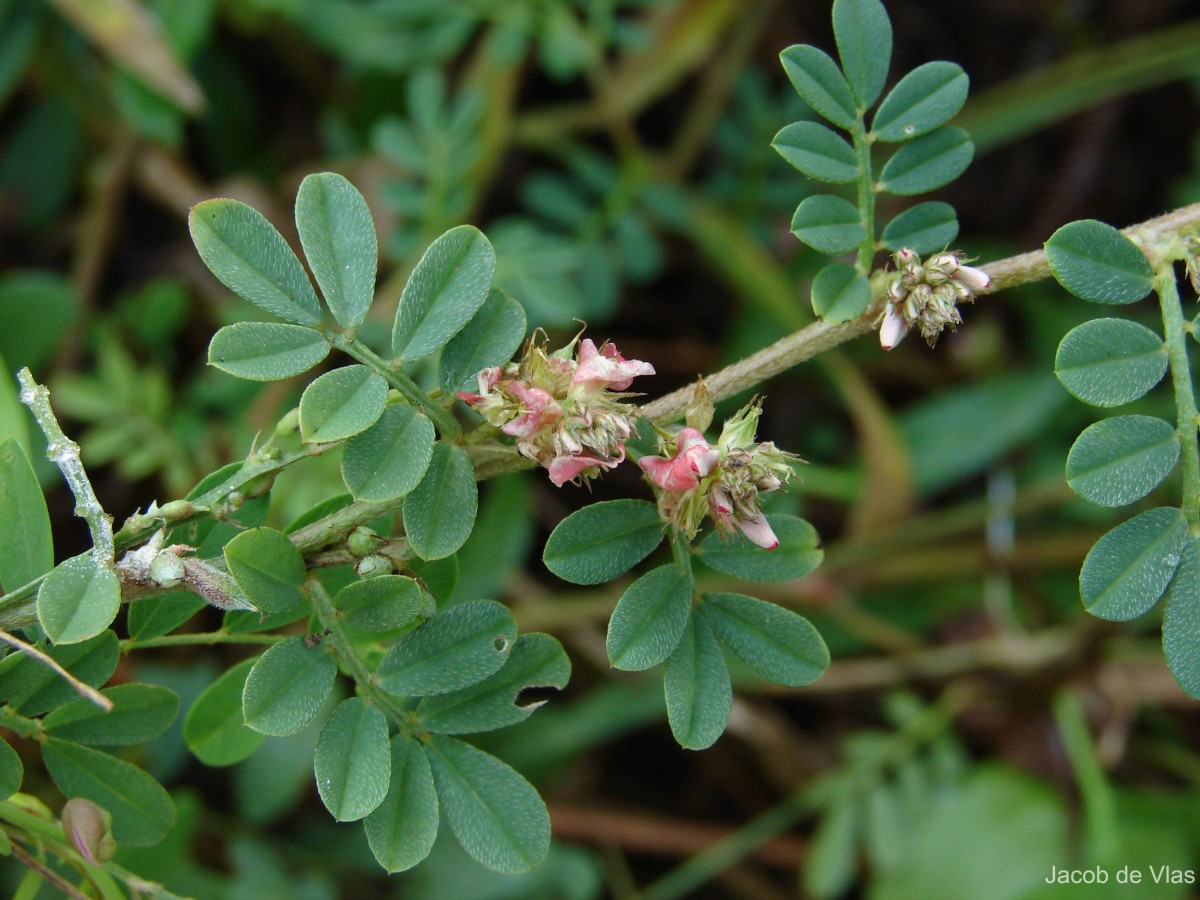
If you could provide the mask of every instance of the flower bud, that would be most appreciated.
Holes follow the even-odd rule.
[[[284,438],[289,436],[297,431],[299,426],[299,408],[293,408],[279,420],[275,427],[274,432],[277,437]]]
[[[899,344],[907,333],[909,326],[909,322],[893,303],[888,303],[885,313],[880,325],[880,342],[883,349],[888,350],[892,349]]]
[[[379,544],[379,538],[375,531],[360,525],[347,536],[346,543],[347,548],[352,555],[361,559],[372,555],[376,550]]]
[[[366,579],[391,574],[394,570],[393,562],[387,557],[380,555],[370,555],[362,559],[356,564],[355,569],[360,578]]]
[[[954,275],[955,280],[964,285],[974,295],[987,290],[991,284],[991,277],[981,269],[968,266],[959,266]]]
[[[177,587],[183,580],[185,573],[184,562],[179,556],[169,552],[162,552],[155,555],[149,565],[149,578],[152,583],[166,589]]]
[[[72,798],[67,801],[61,812],[61,823],[65,835],[72,845],[91,865],[99,867],[114,857],[117,846],[111,832],[111,816],[109,812],[90,800],[83,798]]]

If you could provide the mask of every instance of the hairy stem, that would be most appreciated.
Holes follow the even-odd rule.
[[[132,638],[120,641],[121,652],[136,650],[180,646],[208,646],[220,644],[272,645],[288,639],[292,635],[269,633],[249,633],[237,634],[221,630],[213,632],[191,633],[163,635],[143,640]]]
[[[20,401],[30,409],[48,442],[46,455],[61,471],[76,501],[75,514],[85,519],[91,534],[95,561],[99,566],[111,568],[115,558],[115,547],[112,529],[112,517],[105,512],[94,492],[80,458],[79,446],[68,438],[62,430],[50,405],[48,388],[37,384],[28,368],[22,368],[17,376],[21,386]]]
[[[1186,344],[1187,336],[1172,262],[1168,260],[1160,263],[1155,269],[1154,288],[1159,298],[1176,404],[1177,420],[1177,433],[1181,446],[1181,461],[1183,482],[1182,495],[1182,508],[1194,535],[1200,536],[1200,451],[1197,444],[1197,410]]]
[[[399,726],[406,731],[412,732],[412,716],[390,695],[379,688],[370,669],[354,647],[343,629],[340,617],[324,587],[316,577],[310,577],[306,582],[305,593],[337,656],[366,699],[374,703]]]
[[[864,236],[857,251],[855,265],[859,272],[864,275],[870,274],[875,253],[875,242],[874,219],[876,195],[871,162],[871,151],[872,141],[868,135],[862,113],[860,113],[856,127],[851,131],[858,168],[857,191],[857,203],[861,222],[864,229]]]

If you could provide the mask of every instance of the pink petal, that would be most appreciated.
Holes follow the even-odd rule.
[[[502,372],[501,367],[497,366],[482,369],[478,374],[477,379],[480,393],[484,395],[488,394],[491,387],[494,387],[500,379]]]
[[[654,456],[645,456],[638,460],[638,464],[646,473],[654,484],[666,490],[677,491],[684,491],[695,487],[698,482],[697,475],[685,461],[678,458],[670,459]]]
[[[768,551],[776,549],[779,543],[778,539],[766,518],[761,513],[753,518],[741,518],[734,520],[736,524],[750,541]]]
[[[625,390],[631,385],[633,377],[656,374],[654,368],[647,362],[636,360],[625,360],[612,344],[606,343],[601,350],[597,350],[594,342],[589,339],[583,339],[580,345],[578,358],[579,364],[572,378],[572,385],[584,385],[593,390],[599,390],[607,387],[619,391]]]
[[[713,508],[724,522],[732,511],[732,501],[724,487],[718,485],[713,487],[710,493],[710,502]]]
[[[553,459],[548,467],[549,477],[556,486],[561,486],[566,483],[573,480],[587,470],[594,467],[602,467],[611,468],[616,465],[617,461],[606,461],[580,455],[581,456],[561,456]]]
[[[683,452],[682,457],[691,469],[700,477],[704,477],[711,473],[720,461],[720,451],[705,444],[703,446],[697,445],[689,448]]]
[[[473,406],[482,402],[484,398],[479,394],[457,391],[456,396],[468,404]]]
[[[502,432],[523,439],[528,439],[557,423],[562,414],[561,408],[550,393],[539,388],[529,387],[522,383],[514,381],[510,383],[509,389],[520,401],[525,412],[503,425]]]

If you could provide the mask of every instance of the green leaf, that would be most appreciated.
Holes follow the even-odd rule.
[[[847,80],[860,108],[866,109],[876,101],[886,81],[892,53],[892,27],[886,11],[879,0],[835,0],[832,12],[834,32],[839,54]]]
[[[423,699],[417,708],[417,714],[424,728],[434,733],[455,734],[482,732],[503,728],[524,720],[543,704],[544,700],[520,703],[520,692],[530,688],[564,688],[571,674],[570,661],[558,640],[545,633],[524,634],[518,638],[508,658],[499,670],[482,681],[465,689]]]
[[[791,231],[799,239],[820,252],[830,255],[838,255],[855,249],[863,240],[865,232],[856,206],[843,198],[818,194],[805,198],[797,208],[791,224]]]
[[[103,631],[111,624],[120,608],[120,585],[113,570],[98,563],[90,551],[65,561],[51,571],[42,583],[37,596],[37,612],[39,622],[49,638],[56,644],[76,643],[93,637]]]
[[[129,604],[127,609],[126,626],[130,638],[136,641],[144,641],[167,634],[187,621],[207,605],[203,599],[186,590],[180,590],[165,595],[143,599]]]
[[[50,736],[42,745],[43,761],[51,777],[65,796],[89,799],[112,815],[112,834],[118,844],[138,847],[155,845],[165,836],[175,821],[175,807],[170,797],[160,784],[142,769],[106,753]]]
[[[710,593],[703,596],[699,609],[717,636],[758,675],[773,683],[794,687],[808,684],[819,678],[830,663],[829,651],[817,630],[800,615],[769,602],[734,593]]]
[[[323,727],[315,750],[314,769],[319,794],[324,804],[337,822],[356,821],[368,815],[382,803],[388,791],[391,755],[389,748],[387,718],[381,710],[358,697],[352,697],[339,704]]]
[[[422,582],[426,590],[441,602],[446,601],[456,589],[459,575],[459,565],[457,556],[452,555],[438,560],[426,561],[416,557],[409,560],[408,566],[414,577]]]
[[[436,436],[434,426],[424,415],[407,405],[393,404],[386,407],[378,421],[366,430],[350,438],[344,449],[341,468],[343,480],[355,499],[382,502],[403,497],[418,484],[429,466]]]
[[[615,668],[630,671],[641,671],[663,662],[677,646],[690,615],[693,585],[687,573],[676,565],[664,565],[653,570],[636,580],[622,595],[611,617],[607,634],[606,647],[610,661]]]
[[[1054,277],[1067,291],[1083,299],[1098,303],[1120,305],[1136,302],[1151,292],[1153,273],[1147,259],[1138,246],[1110,225],[1096,220],[1081,220],[1064,225],[1055,232],[1045,244],[1047,258]]]
[[[1194,699],[1200,699],[1200,555],[1195,538],[1185,541],[1181,561],[1166,592],[1163,615],[1162,638],[1164,654],[1171,673],[1182,690]]]
[[[1055,360],[1055,373],[1065,388],[1076,398],[1095,406],[1110,407],[1125,404],[1141,397],[1161,380],[1168,367],[1168,354],[1164,343],[1153,331],[1135,322],[1113,318],[1100,318],[1083,323],[1066,334],[1059,345]]]
[[[509,766],[489,754],[454,738],[432,736],[426,746],[441,806],[456,838],[471,857],[493,871],[510,874],[527,871],[543,859],[549,847],[550,821],[545,806],[533,786]]]
[[[362,365],[348,365],[322,375],[309,384],[302,395],[299,408],[299,422],[303,440],[308,443],[326,443],[350,437],[366,430],[380,418],[386,406],[388,387],[385,380]]]
[[[844,183],[854,181],[858,176],[858,163],[854,150],[847,141],[825,126],[812,122],[798,122],[786,126],[777,133],[772,143],[775,150],[794,167],[809,177],[831,183]]]
[[[225,545],[223,552],[228,570],[251,603],[261,611],[270,614],[291,611],[306,604],[301,590],[304,585],[307,572],[304,560],[297,548],[283,533],[271,528],[262,527],[241,532]]]
[[[1070,450],[1066,465],[1066,479],[1072,490],[1089,500],[1102,506],[1115,507],[1134,502],[1149,493],[1171,472],[1180,456],[1180,444],[1173,424],[1155,417],[1141,416],[1122,416],[1106,419],[1091,425],[1082,432]]]
[[[1047,374],[1035,371],[1013,373],[938,392],[906,408],[899,417],[900,430],[911,459],[921,461],[913,470],[914,484],[920,496],[928,496],[981,473],[1016,447],[1040,439],[1067,401],[1056,381]]]
[[[910,195],[923,193],[948,184],[964,172],[973,158],[974,148],[966,131],[952,126],[943,126],[902,146],[884,165],[880,174],[879,189],[898,195]]]
[[[525,337],[527,325],[526,314],[520,303],[493,289],[485,302],[464,327],[446,344],[440,359],[440,383],[447,393],[463,388],[483,369],[508,362]]]
[[[373,300],[378,256],[376,233],[369,208],[364,198],[346,178],[335,173],[309,174],[301,183],[295,202],[295,220],[305,255],[327,305],[338,323],[345,328],[355,328],[363,322]]]
[[[240,322],[220,328],[210,341],[207,361],[216,368],[240,378],[257,381],[268,381],[284,379],[303,373],[322,361],[328,354],[330,346],[325,336],[315,329],[299,325],[264,322]]]
[[[938,251],[948,246],[958,234],[959,226],[954,208],[949,204],[937,200],[918,204],[899,214],[884,227],[881,240],[888,249],[895,251],[907,246],[921,255]]]
[[[337,592],[333,600],[334,606],[343,613],[345,623],[355,628],[370,631],[388,631],[406,626],[416,617],[422,606],[422,593],[417,583],[411,578],[394,575],[385,575],[351,583]]]
[[[1094,616],[1111,621],[1127,621],[1139,616],[1154,606],[1165,591],[1179,565],[1188,537],[1188,522],[1178,508],[1161,507],[1146,511],[1114,528],[1101,537],[1086,556],[1080,574],[1080,589],[1084,605]]]
[[[28,463],[32,454],[30,428],[30,418],[27,408],[20,402],[18,387],[15,378],[0,378],[0,442],[14,440],[22,450]],[[0,372],[9,372],[13,371],[0,355]],[[0,479],[10,477],[10,473],[0,470]],[[0,480],[0,491],[6,491],[5,482]],[[0,299],[2,299],[3,286],[0,282]],[[4,326],[0,319],[0,329]]]
[[[410,362],[422,358],[442,348],[472,317],[488,298],[496,262],[494,250],[482,232],[472,226],[462,225],[447,231],[433,242],[417,264],[403,291],[393,327],[392,340],[393,354]]]
[[[13,655],[4,661],[3,675],[0,679],[0,699],[7,702],[22,715],[35,717],[72,700],[78,696],[72,686],[60,678],[58,674],[39,661],[23,655]],[[119,653],[119,643],[112,631],[105,631],[90,640],[73,645],[51,646],[45,652],[76,679],[96,688],[108,680],[116,669]]]
[[[478,490],[474,469],[464,449],[441,440],[434,445],[430,461],[419,484],[405,496],[403,511],[405,532],[414,550],[424,560],[437,560],[453,554],[465,543],[473,528],[478,506]]]
[[[383,801],[364,821],[364,828],[372,853],[383,868],[393,874],[413,867],[428,856],[437,834],[440,815],[437,796],[428,757],[418,741],[402,732],[392,738],[390,747],[391,777],[387,794]]]
[[[780,55],[782,65],[795,90],[812,109],[835,125],[847,130],[854,129],[858,119],[855,100],[849,85],[834,60],[822,50],[809,45],[794,45],[784,50]]]
[[[771,514],[766,517],[779,540],[779,546],[769,552],[747,541],[740,535],[732,541],[723,540],[717,532],[708,534],[698,547],[699,558],[707,565],[720,572],[750,581],[769,582],[782,582],[801,578],[816,569],[823,559],[823,551],[819,546],[820,539],[814,527],[805,520],[786,514]]]
[[[926,133],[948,122],[962,107],[967,97],[970,81],[959,65],[945,61],[935,61],[926,63],[909,72],[888,94],[880,105],[872,124],[873,137],[883,141],[905,141]]]
[[[664,683],[668,719],[674,738],[685,749],[702,750],[714,744],[726,728],[732,706],[732,691],[729,673],[720,647],[705,619],[697,615],[689,615],[687,626],[678,644],[667,660]]]
[[[556,526],[546,543],[543,555],[544,564],[552,573],[569,582],[587,585],[605,582],[626,571],[648,556],[663,539],[663,524],[655,504],[638,500],[617,500],[591,504],[571,514]]]
[[[332,688],[337,669],[335,661],[324,646],[309,647],[304,636],[297,636],[270,647],[254,664],[245,682],[242,698],[245,725],[263,734],[280,736],[292,734],[302,729],[316,717]]]
[[[517,636],[517,627],[511,613],[505,606],[490,600],[475,600],[449,607],[400,640],[384,657],[378,667],[379,687],[394,695],[413,696],[445,693],[473,685],[499,670],[509,655]]]
[[[0,800],[5,800],[21,788],[23,776],[23,765],[18,754],[7,741],[0,740]]]
[[[242,699],[247,676],[258,659],[250,658],[238,663],[205,688],[194,701],[184,718],[183,735],[189,749],[205,765],[215,767],[232,765],[250,756],[265,740],[264,735],[246,726],[244,722]]]
[[[28,366],[35,372],[41,372],[44,366],[52,360],[59,349],[66,333],[72,328],[79,315],[81,302],[73,282],[61,273],[43,270],[10,271],[0,278],[0,353],[7,365],[5,369],[9,377],[21,368]]]
[[[47,506],[40,486],[24,450],[14,438],[10,437],[0,443],[0,548],[0,583],[5,591],[11,592],[51,570],[54,565],[53,543]]]
[[[261,213],[241,202],[227,199],[204,200],[189,212],[189,227],[193,241],[204,263],[223,284],[246,300],[286,321],[316,327],[321,321],[320,306],[312,286],[301,264],[282,236]]]
[[[146,684],[125,684],[105,689],[102,693],[113,703],[113,709],[107,712],[84,697],[56,709],[43,719],[44,728],[53,736],[67,740],[95,746],[130,746],[144,743],[160,735],[174,722],[179,710],[179,695],[164,687]]]
[[[811,896],[827,898],[837,897],[845,893],[854,880],[862,809],[854,796],[844,792],[834,803],[815,830],[802,876],[805,889]]]
[[[814,312],[828,323],[835,324],[857,319],[865,312],[870,300],[870,286],[866,277],[857,271],[853,265],[841,262],[833,262],[821,269],[813,279],[811,294]]]

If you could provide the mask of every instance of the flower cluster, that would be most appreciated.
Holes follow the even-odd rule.
[[[779,449],[771,442],[755,443],[755,434],[762,403],[757,398],[725,423],[716,445],[711,445],[694,423],[660,439],[659,449],[665,455],[641,457],[637,462],[658,490],[659,509],[664,518],[691,539],[708,516],[723,536],[729,537],[740,532],[753,543],[768,550],[776,549],[779,542],[759,505],[759,495],[781,490],[793,473],[788,461],[798,457]]]
[[[598,476],[602,469],[613,468],[625,459],[625,441],[633,434],[638,413],[632,405],[621,402],[634,377],[655,374],[650,363],[625,359],[612,343],[606,342],[597,347],[592,340],[575,338],[567,347],[547,353],[545,341],[529,340],[519,361],[486,369],[477,374],[478,393],[458,392],[458,396],[478,411],[490,423],[516,439],[517,451],[547,469],[554,485],[583,481]]]
[[[887,306],[880,324],[880,341],[884,349],[890,350],[900,342],[913,324],[917,324],[928,345],[933,346],[942,330],[948,325],[952,330],[963,321],[957,305],[962,302],[971,302],[976,294],[990,287],[990,277],[982,270],[961,264],[964,256],[959,252],[945,252],[932,256],[923,263],[916,251],[903,247],[892,256],[898,270],[891,275],[887,293]]]

